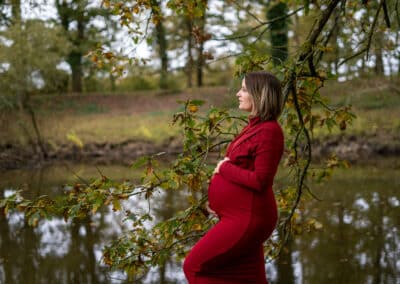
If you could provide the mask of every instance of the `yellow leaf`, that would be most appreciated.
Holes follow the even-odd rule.
[[[202,228],[201,224],[195,224],[192,226],[192,230],[196,231],[200,231]]]
[[[113,199],[112,203],[113,205],[113,209],[111,210],[116,211],[120,211],[121,209],[121,205],[119,200],[117,199]]]
[[[153,136],[153,135],[150,130],[146,126],[142,124],[138,129],[138,132],[142,134],[144,137],[148,138],[152,138]]]
[[[68,133],[67,135],[67,139],[72,142],[80,148],[82,149],[83,147],[83,143],[81,139],[73,132],[74,133]]]
[[[194,113],[198,111],[198,107],[199,106],[190,104],[188,107],[190,112]]]
[[[102,5],[106,8],[108,9],[110,6],[110,1],[108,0],[103,0]]]

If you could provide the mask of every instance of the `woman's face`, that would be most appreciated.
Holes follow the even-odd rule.
[[[237,92],[236,96],[238,97],[239,101],[239,109],[250,112],[252,111],[252,107],[253,107],[252,101],[250,95],[247,90],[245,83],[245,79],[242,80],[242,85],[241,89]]]

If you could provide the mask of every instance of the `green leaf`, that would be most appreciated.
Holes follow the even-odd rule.
[[[131,166],[132,169],[136,169],[142,167],[147,164],[150,158],[149,156],[145,156],[141,157],[134,162]]]
[[[190,100],[190,104],[192,105],[201,106],[206,102],[203,100],[198,100],[194,99],[196,100]]]

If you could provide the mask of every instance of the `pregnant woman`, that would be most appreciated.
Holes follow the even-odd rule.
[[[208,195],[210,211],[219,217],[219,222],[200,239],[187,256],[183,266],[184,272],[189,284],[249,283],[262,284],[267,283],[264,261],[263,246],[264,241],[268,239],[276,226],[278,216],[276,203],[272,189],[273,181],[280,160],[283,152],[283,134],[280,126],[277,121],[282,109],[283,101],[281,88],[279,80],[273,75],[267,72],[250,72],[244,77],[241,88],[236,95],[239,100],[239,109],[250,112],[248,124],[230,144],[227,150],[226,157],[216,165],[208,190]]]

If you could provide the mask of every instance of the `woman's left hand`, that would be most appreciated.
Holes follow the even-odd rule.
[[[231,160],[227,157],[226,156],[223,160],[219,161],[216,167],[213,172],[213,174],[219,173],[219,169],[221,165],[225,162]]]

